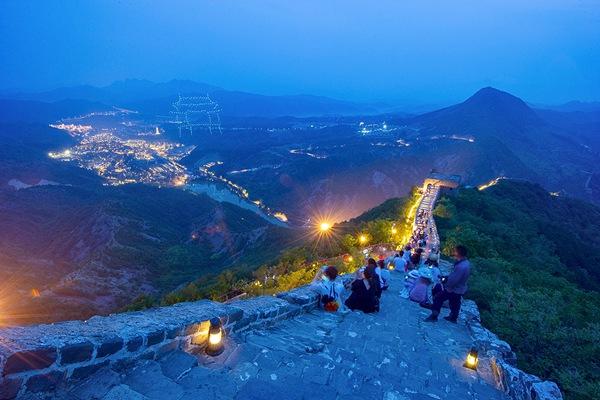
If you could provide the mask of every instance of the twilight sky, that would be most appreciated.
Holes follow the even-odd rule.
[[[352,100],[382,100],[399,104],[448,102],[463,99],[482,86],[495,86],[535,103],[557,103],[573,100],[600,100],[600,0],[594,0],[411,1],[389,0],[260,0],[170,1],[92,0],[38,1],[4,0],[0,2],[0,89],[38,90],[77,84],[105,85],[119,79],[136,78],[164,81],[175,78],[202,81],[227,88],[267,94],[317,94]]]

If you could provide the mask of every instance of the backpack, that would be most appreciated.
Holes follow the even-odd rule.
[[[323,295],[321,299],[322,304],[325,311],[334,312],[336,312],[339,308],[339,303],[336,297],[335,286],[332,281],[332,283],[329,295]]]

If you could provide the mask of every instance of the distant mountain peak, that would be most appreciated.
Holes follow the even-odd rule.
[[[481,89],[462,103],[456,106],[469,114],[474,113],[484,118],[499,118],[516,125],[531,124],[540,124],[541,121],[533,109],[532,109],[521,99],[507,92],[491,87],[486,87]]]
[[[525,102],[519,98],[507,92],[491,87],[486,87],[479,90],[464,102],[466,104],[476,104],[482,106],[488,105],[491,106],[499,106],[506,107],[508,106],[529,108]]]

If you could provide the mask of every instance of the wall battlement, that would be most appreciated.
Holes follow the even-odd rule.
[[[156,359],[173,350],[182,350],[192,353],[201,352],[207,340],[209,320],[214,317],[220,317],[227,334],[237,333],[272,324],[314,309],[318,303],[318,296],[306,286],[274,296],[265,296],[225,303],[202,300],[142,311],[93,317],[86,321],[69,321],[51,324],[5,328],[0,330],[0,400],[14,399],[30,393],[51,392],[56,385],[81,381],[103,367],[125,368],[142,359]],[[497,387],[514,400],[562,400],[561,392],[556,384],[526,373],[516,368],[516,357],[509,345],[481,325],[478,308],[473,301],[464,300],[461,317],[481,354],[490,359]]]
[[[302,287],[273,296],[265,296],[225,303],[219,303],[207,300],[184,303],[142,311],[92,317],[85,321],[69,321],[51,324],[4,328],[0,330],[0,400],[12,399],[25,394],[51,391],[56,385],[68,381],[76,381],[84,379],[103,367],[110,365],[118,367],[132,363],[139,359],[154,359],[170,351],[179,349],[194,353],[203,350],[208,336],[209,319],[219,316],[226,332],[230,334],[274,323],[279,320],[286,319],[315,308],[318,301],[317,295],[307,287]]]
[[[475,302],[471,300],[464,300],[461,309],[462,316],[474,342],[474,346],[483,354],[491,360],[491,365],[497,387],[509,395],[512,400],[559,400],[563,398],[560,390],[555,382],[547,381],[518,369],[516,365],[516,356],[508,343],[498,338],[494,333],[483,327],[481,323],[479,310]]]

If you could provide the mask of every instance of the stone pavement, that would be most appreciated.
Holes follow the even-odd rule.
[[[482,360],[477,373],[461,366],[472,341],[463,322],[455,325],[442,320],[435,325],[422,322],[428,311],[399,296],[404,274],[394,272],[390,289],[383,294],[380,313],[369,315],[358,312],[328,313],[318,310],[277,323],[274,327],[254,330],[226,338],[227,351],[215,358],[174,351],[157,360],[139,361],[135,364],[102,369],[76,387],[54,393],[53,398],[74,400],[169,399],[179,400],[198,399],[363,399],[399,400],[436,399],[507,399],[505,395],[495,388],[487,360]]]

